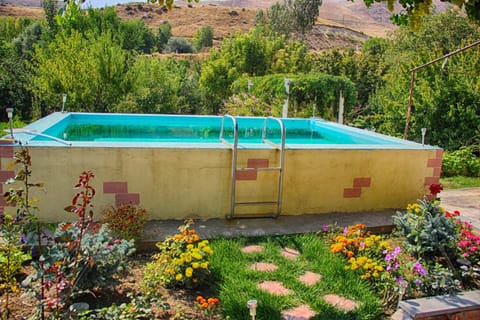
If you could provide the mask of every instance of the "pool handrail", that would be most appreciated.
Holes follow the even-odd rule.
[[[66,145],[70,146],[73,144],[72,143],[62,139],[46,134],[35,131],[30,130],[23,128],[15,128],[17,129],[12,129],[13,133],[20,134],[26,134],[38,136],[47,138]]]
[[[283,175],[286,132],[284,124],[280,118],[270,117],[266,117],[264,121],[264,126],[262,132],[262,142],[280,150],[279,167],[251,168],[237,168],[238,131],[238,123],[236,118],[230,115],[224,115],[222,119],[219,138],[221,142],[231,145],[232,150],[231,183],[230,206],[230,212],[226,219],[251,217],[264,218],[264,215],[242,216],[235,216],[235,205],[255,205],[276,204],[276,213],[273,215],[269,215],[268,217],[276,218],[281,214],[283,183]],[[236,173],[239,171],[279,171],[279,175],[277,197],[277,201],[247,202],[236,202],[235,196],[236,186]],[[275,121],[280,125],[281,140],[280,144],[270,141],[266,136],[269,119]],[[233,124],[233,143],[231,143],[225,139],[223,137],[225,122],[226,117],[227,118],[231,119]]]

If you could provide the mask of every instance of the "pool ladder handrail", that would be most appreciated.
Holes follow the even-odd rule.
[[[224,115],[222,119],[220,134],[220,141],[230,145],[232,149],[231,184],[230,209],[230,213],[227,217],[227,219],[238,218],[263,218],[267,217],[276,218],[281,214],[282,202],[283,179],[284,163],[285,145],[286,133],[284,124],[281,119],[273,117],[266,117],[264,123],[262,134],[262,142],[268,144],[273,147],[280,150],[279,167],[253,168],[237,168],[238,142],[238,123],[235,117],[228,115]],[[279,175],[277,197],[277,201],[245,202],[236,202],[235,196],[236,184],[236,173],[243,171],[279,171]],[[273,215],[235,215],[235,207],[239,205],[272,205],[277,204],[276,213]],[[275,120],[280,126],[281,139],[280,144],[275,143],[266,138],[266,134],[269,120]],[[233,144],[223,138],[225,121],[226,118],[231,119],[233,124]]]

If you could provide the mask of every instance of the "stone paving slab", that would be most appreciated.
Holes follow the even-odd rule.
[[[301,305],[301,306],[282,312],[282,318],[285,320],[308,320],[317,315],[308,305]]]
[[[442,191],[439,195],[441,202],[441,206],[444,207],[447,211],[452,212],[456,210],[460,211],[460,219],[467,222],[471,223],[476,230],[480,230],[480,188],[465,188],[463,189],[451,189]]]

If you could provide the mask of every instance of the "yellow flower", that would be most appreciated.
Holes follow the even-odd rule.
[[[181,281],[183,279],[183,275],[181,274],[177,274],[175,277],[175,278],[177,281]]]
[[[208,268],[209,264],[208,262],[204,262],[200,264],[201,268],[206,269]]]
[[[203,248],[203,251],[210,255],[214,254],[213,253],[213,250],[208,246],[207,246]]]
[[[202,256],[198,250],[192,252],[192,257],[196,259],[197,260],[201,260],[202,258]]]
[[[190,278],[191,276],[192,278],[193,273],[193,269],[191,267],[187,267],[189,268],[186,268],[185,273],[186,277]]]
[[[184,258],[186,263],[190,263],[192,260],[192,255],[190,254],[185,254],[185,257]]]
[[[192,264],[192,268],[194,269],[198,269],[200,266],[201,265],[197,262],[193,262]]]
[[[190,250],[194,248],[194,245],[193,244],[189,244],[185,247]]]

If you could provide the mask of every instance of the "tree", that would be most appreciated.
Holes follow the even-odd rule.
[[[170,23],[166,22],[167,23],[161,24],[158,28],[156,37],[156,41],[157,51],[161,53],[165,48],[165,47],[168,42],[168,41],[172,35],[171,32],[171,27]]]
[[[319,8],[322,4],[322,0],[287,0],[287,2],[290,2],[290,6],[292,6],[292,11],[294,22],[295,29],[300,33],[302,40],[304,39],[306,33],[310,31],[315,23],[317,18],[319,14]]]
[[[85,36],[74,30],[70,33],[63,31],[58,33],[56,37],[48,46],[38,47],[33,56],[33,69],[35,73],[32,79],[32,89],[35,99],[38,103],[36,113],[40,116],[52,112],[60,103],[61,93],[68,93],[68,111],[108,112],[117,102],[121,100],[129,89],[131,80],[127,76],[130,63],[130,57],[127,51],[121,48],[120,44],[112,40],[113,36],[108,31],[99,36],[91,32]]]
[[[413,96],[413,106],[408,137],[417,141],[421,140],[421,128],[427,128],[427,142],[453,151],[463,145],[478,143],[480,135],[480,81],[477,75],[480,68],[480,55],[478,55],[478,47],[455,55],[442,63],[433,64],[416,72]],[[376,113],[371,118],[379,120],[375,125],[376,129],[384,133],[401,136],[405,127],[405,123],[411,77],[410,69],[423,64],[472,43],[480,37],[480,27],[468,21],[458,11],[448,10],[441,14],[427,17],[418,32],[412,32],[406,27],[400,28],[395,37],[389,43],[384,56],[384,61],[390,66],[385,76],[385,86],[377,91],[369,100],[370,106]]]
[[[394,23],[401,25],[410,25],[410,28],[417,29],[421,26],[423,18],[431,14],[434,3],[430,0],[399,0],[398,2],[402,7],[403,9],[401,13],[396,13],[392,14],[391,18]],[[480,0],[444,0],[456,5],[461,9],[464,8],[469,18],[476,22],[480,22]],[[388,2],[388,9],[393,13],[395,0],[363,0],[368,8],[375,2]],[[353,2],[355,0],[348,0]]]
[[[42,5],[47,23],[47,27],[48,33],[52,36],[56,33],[57,29],[56,14],[57,16],[57,6],[56,8],[57,1],[55,0],[43,0]]]
[[[211,47],[213,46],[213,29],[209,26],[205,26],[197,30],[194,36],[194,45],[196,50],[199,51],[204,48]]]
[[[277,3],[273,4],[267,11],[267,15],[270,25],[272,31],[288,36],[292,31],[296,31],[300,33],[302,41],[304,38],[306,33],[311,30],[319,14],[319,7],[322,3],[322,0],[284,0],[283,4]]]
[[[191,43],[186,39],[182,37],[170,37],[168,41],[165,48],[165,52],[170,53],[193,53],[194,49]]]

